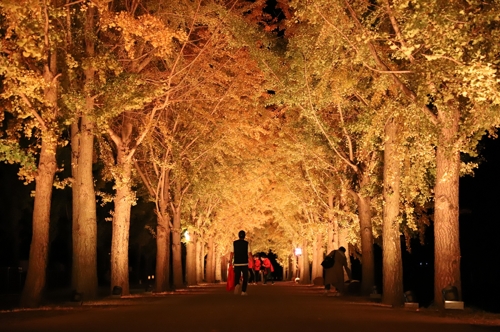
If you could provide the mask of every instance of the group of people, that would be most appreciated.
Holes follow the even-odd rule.
[[[274,284],[274,281],[272,273],[274,272],[274,268],[269,258],[264,254],[256,255],[253,256],[253,258],[249,258],[249,278],[248,282],[252,284],[257,284],[261,280],[263,284],[267,284],[268,281],[271,281],[271,284]]]
[[[231,253],[230,261],[233,261],[234,273],[234,283],[235,285],[234,294],[246,296],[247,294],[246,290],[249,282],[255,284],[261,279],[263,284],[265,284],[269,281],[274,284],[272,273],[274,272],[274,268],[269,258],[264,254],[252,256],[248,243],[245,239],[246,234],[242,229],[238,234],[239,239],[233,242],[233,250]],[[240,285],[240,279],[242,279],[242,283]]]
[[[253,256],[248,243],[245,239],[246,234],[242,229],[238,234],[239,239],[233,242],[233,251],[231,254],[230,261],[233,261],[234,271],[234,283],[235,287],[234,292],[235,295],[247,295],[247,287],[250,279],[250,283],[257,283],[260,275],[264,285],[270,280],[273,284],[272,274],[274,268],[270,260],[265,254]],[[350,280],[351,278],[351,272],[348,266],[344,247],[341,247],[337,250],[331,251],[327,256],[334,258],[334,266],[324,269],[324,277],[325,295],[330,293],[334,296],[339,296],[343,294],[345,286],[344,275],[344,268]],[[240,279],[242,279],[242,283],[240,285]]]

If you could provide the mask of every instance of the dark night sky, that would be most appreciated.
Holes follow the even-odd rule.
[[[481,154],[484,160],[476,171],[474,177],[468,176],[461,178],[460,185],[460,206],[461,210],[460,221],[460,230],[462,257],[462,281],[464,289],[464,301],[468,297],[471,302],[489,310],[500,312],[500,290],[498,286],[500,279],[500,227],[499,216],[500,198],[498,194],[500,187],[500,139],[483,139],[484,148]]]

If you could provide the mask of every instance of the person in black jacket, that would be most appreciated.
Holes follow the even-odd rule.
[[[334,250],[327,255],[335,258],[333,267],[325,269],[325,278],[324,282],[325,286],[325,295],[329,293],[331,286],[333,286],[334,290],[331,296],[341,296],[344,292],[344,287],[345,283],[344,278],[344,268],[347,273],[348,279],[351,279],[351,271],[348,266],[347,259],[345,254],[346,250],[344,247],[340,247],[338,250]]]
[[[249,247],[248,242],[244,240],[246,235],[246,234],[242,229],[238,234],[239,239],[233,242],[233,251],[231,254],[230,261],[234,260],[233,264],[234,268],[235,287],[234,292],[235,295],[247,295],[246,291],[248,283],[248,265],[249,259],[253,259]],[[242,285],[240,285],[240,280],[242,274],[243,280]]]

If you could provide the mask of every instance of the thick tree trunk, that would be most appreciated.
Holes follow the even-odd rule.
[[[334,237],[334,233],[337,222],[337,221],[332,211],[333,211],[334,205],[334,192],[332,188],[330,188],[328,194],[328,203],[330,212],[329,215],[328,233],[327,236],[327,246],[326,248],[328,253],[335,249]]]
[[[215,281],[214,266],[215,265],[214,258],[214,242],[212,238],[211,237],[208,241],[207,248],[207,255],[206,270],[206,274],[205,279],[207,283],[214,283]]]
[[[221,259],[221,281],[225,282],[227,281],[228,269],[228,257],[226,256],[222,256]]]
[[[400,235],[400,226],[398,221],[399,211],[400,187],[400,161],[397,144],[397,138],[398,126],[396,120],[389,120],[385,129],[384,170],[384,195],[383,230],[383,303],[398,307],[403,304],[403,274]]]
[[[156,239],[157,250],[156,255],[156,270],[155,274],[156,286],[156,292],[164,292],[170,289],[170,227],[168,217],[168,213],[164,215],[157,216]]]
[[[188,286],[197,285],[196,276],[196,235],[194,232],[191,236],[191,240],[186,243],[187,250],[186,251],[186,283]]]
[[[175,183],[174,194],[173,218],[172,241],[172,254],[173,284],[175,289],[180,289],[184,287],[182,264],[181,232],[181,183],[179,179],[176,179]]]
[[[204,259],[203,250],[202,252],[203,241],[201,237],[197,235],[196,248],[196,279],[197,283],[202,283],[204,279],[204,267],[203,265]]]
[[[129,238],[130,225],[131,205],[132,194],[130,184],[132,166],[130,162],[125,161],[125,154],[122,146],[118,146],[118,151],[117,164],[121,166],[121,173],[115,179],[116,192],[114,200],[114,209],[112,225],[111,263],[111,290],[116,286],[122,287],[122,295],[129,295],[129,267],[128,260]]]
[[[217,249],[215,252],[215,280],[216,282],[220,282],[222,279],[222,278],[221,271],[222,273],[221,264],[221,256]]]
[[[310,264],[308,254],[308,244],[306,240],[303,240],[302,247],[302,256],[301,254],[302,260],[300,283],[303,284],[310,284],[311,282]]]
[[[57,72],[57,51],[54,49],[48,57],[48,61],[45,65],[43,74],[44,80],[47,84],[44,94],[47,101],[53,105],[52,109],[47,110],[47,115],[44,119],[46,128],[42,132],[41,145],[37,173],[35,179],[35,192],[32,227],[32,237],[29,256],[28,271],[20,302],[21,307],[36,307],[40,305],[42,295],[46,282],[46,272],[48,257],[49,236],[51,203],[53,183],[57,167],[56,152],[58,139],[55,132],[55,128],[47,127],[53,125],[57,122],[58,114],[57,102],[58,100],[58,82],[54,80]]]
[[[294,255],[292,255],[291,258],[292,270],[291,268],[292,273],[291,278],[293,280],[295,280],[295,278],[300,277],[300,267],[301,261],[300,257],[298,257]]]
[[[324,255],[323,243],[323,239],[322,234],[318,232],[316,235],[314,247],[313,259],[312,276],[312,280],[314,280],[319,277],[323,277],[323,269],[321,265]]]
[[[459,151],[454,145],[458,131],[459,113],[458,109],[448,110],[438,110],[440,132],[437,150],[436,161],[435,208],[434,216],[435,270],[434,301],[442,309],[444,305],[442,295],[443,288],[450,286],[456,287],[461,297],[461,281],[460,268],[461,258],[459,238],[459,225],[458,221],[459,213],[459,180],[460,158]]]
[[[374,284],[374,265],[373,242],[373,233],[371,219],[371,202],[370,197],[358,195],[358,205],[360,228],[362,259],[362,273],[361,292],[366,295],[372,291]],[[362,187],[369,182],[368,175],[363,174],[363,178],[361,183]]]
[[[95,75],[95,70],[91,65],[84,69],[85,81],[85,113],[80,119],[80,124],[71,128],[80,130],[72,137],[78,135],[78,150],[72,152],[76,160],[74,179],[73,198],[76,203],[72,206],[77,209],[73,213],[73,228],[72,232],[73,246],[72,285],[75,291],[83,294],[84,300],[91,300],[96,298],[98,285],[97,276],[97,232],[96,199],[93,174],[92,173],[94,146],[94,130],[95,124],[88,114],[94,110],[94,100],[91,89],[94,83]],[[85,30],[85,39],[86,55],[91,59],[95,54],[94,33],[95,25],[94,18],[97,8],[89,7],[86,13]]]
[[[78,144],[78,150],[73,152],[76,156],[77,162],[74,166],[75,171],[73,193],[74,204],[72,233],[73,247],[72,284],[74,290],[79,293],[82,293],[85,300],[96,299],[98,286],[97,279],[97,235],[96,202],[92,170],[93,160],[94,144],[94,122],[87,116],[81,116],[80,129],[76,135],[79,135]]]
[[[46,271],[48,256],[50,213],[53,183],[57,167],[56,159],[55,155],[57,146],[57,139],[51,135],[43,134],[38,170],[36,177],[35,194],[33,214],[33,228],[32,239],[30,247],[29,262],[27,275],[20,303],[21,307],[31,308],[39,306],[41,301],[42,295],[46,282]]]

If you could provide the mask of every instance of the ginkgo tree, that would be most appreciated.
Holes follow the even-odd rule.
[[[152,14],[162,10],[164,3],[149,7],[146,1],[142,7],[139,2],[134,2],[130,7],[112,3],[102,7],[99,25],[104,32],[101,38],[109,44],[116,44],[113,50],[116,58],[122,65],[116,76],[108,78],[114,82],[109,93],[102,93],[100,97],[102,115],[98,120],[104,134],[100,142],[102,158],[106,165],[108,178],[114,181],[115,192],[113,197],[114,209],[112,215],[113,230],[111,252],[111,287],[120,287],[123,294],[129,294],[128,271],[128,243],[130,223],[130,210],[135,201],[135,194],[132,189],[134,157],[137,149],[154,127],[158,118],[158,114],[168,106],[170,94],[174,84],[172,74],[179,58],[178,54],[173,51],[187,40],[187,35],[179,26],[171,27],[161,16]]]
[[[52,190],[58,166],[56,155],[58,147],[65,143],[61,138],[64,123],[68,117],[60,103],[61,91],[60,82],[64,64],[63,57],[60,50],[66,48],[62,32],[64,31],[60,18],[64,18],[66,14],[61,2],[55,1],[3,1],[0,6],[4,21],[5,33],[3,37],[2,51],[0,59],[0,73],[3,77],[2,99],[9,102],[8,111],[12,113],[17,120],[15,125],[9,130],[11,137],[26,137],[34,143],[32,151],[37,153],[37,168],[35,172],[24,174],[36,182],[33,216],[33,232],[30,249],[28,272],[20,304],[26,307],[34,307],[39,305],[46,280],[46,270],[48,255],[50,213]]]

